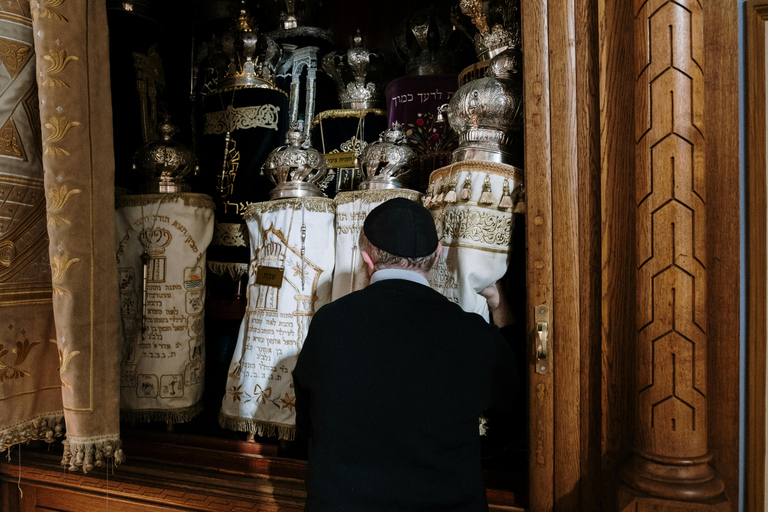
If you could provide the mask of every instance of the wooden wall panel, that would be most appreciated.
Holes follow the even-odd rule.
[[[600,201],[600,119],[598,88],[599,78],[598,4],[598,0],[576,0],[575,5],[576,96],[576,135],[578,151],[577,159],[579,211],[579,284],[581,356],[580,382],[581,404],[581,510],[598,510],[600,499],[600,395],[601,312],[600,305],[601,296]]]
[[[766,135],[765,24],[768,19],[768,0],[749,1],[745,6],[746,70],[746,203],[747,324],[746,329],[747,339],[746,440],[744,506],[745,512],[761,512],[765,510],[766,391],[766,324],[768,316],[766,294],[768,283],[766,272],[768,257],[766,247],[768,207],[766,193]],[[727,472],[723,472],[727,483],[729,478]]]
[[[597,90],[597,3],[592,0],[523,0],[526,121],[526,179],[528,210],[528,240],[529,306],[551,305],[550,331],[552,343],[551,375],[531,374],[531,510],[594,510],[599,498],[599,314],[599,136]]]
[[[550,77],[549,68],[548,13],[546,0],[521,0],[524,80],[525,129],[526,219],[527,256],[526,260],[528,308],[527,322],[529,335],[529,436],[530,450],[529,473],[530,486],[529,505],[534,512],[553,510],[554,505],[554,379],[552,374],[540,375],[535,372],[533,349],[535,341],[534,307],[540,304],[553,307],[552,228],[552,173],[550,119]],[[556,351],[549,362],[553,372],[558,370],[559,362]],[[557,329],[552,327],[551,334],[557,344]]]
[[[575,40],[575,0],[556,0],[548,2],[550,99],[551,133],[552,187],[553,282],[554,354],[557,364],[553,369],[555,398],[554,433],[555,464],[554,491],[555,511],[581,511],[580,473],[581,469],[581,329],[579,255],[579,184],[577,122],[577,70]]]
[[[634,259],[635,235],[634,212],[634,89],[633,62],[634,40],[632,28],[634,16],[631,2],[617,2],[610,0],[598,0],[599,31],[599,46],[601,225],[602,296],[601,311],[602,330],[601,393],[601,504],[604,511],[616,511],[616,474],[618,466],[626,457],[633,439],[634,411],[633,393],[634,381],[633,355],[635,314],[635,270]]]
[[[708,142],[706,152],[708,203],[707,217],[708,321],[708,445],[713,457],[711,464],[725,482],[725,491],[735,511],[738,501],[739,389],[740,358],[739,341],[740,310],[739,253],[739,133],[738,56],[739,50],[738,23],[738,10],[743,5],[732,0],[708,0],[702,3],[704,8],[705,132]]]

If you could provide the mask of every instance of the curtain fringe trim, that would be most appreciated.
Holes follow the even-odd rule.
[[[291,425],[284,425],[247,418],[229,416],[220,411],[219,418],[219,423],[222,428],[235,431],[247,432],[262,437],[272,437],[277,436],[279,440],[284,440],[291,441],[295,439],[295,426]]]
[[[125,456],[121,447],[122,445],[118,435],[104,439],[108,436],[100,436],[92,438],[82,438],[64,439],[62,443],[64,447],[64,452],[61,465],[71,471],[77,471],[81,469],[85,475],[95,467],[106,467],[109,459],[113,459],[114,465],[118,466],[125,461]]]
[[[178,409],[161,409],[135,410],[121,409],[121,421],[132,423],[143,423],[157,421],[169,423],[185,423],[190,421],[199,415],[203,412],[203,403],[201,401],[196,404],[189,407]]]
[[[65,430],[63,410],[38,416],[32,419],[21,422],[4,429],[0,429],[0,454],[15,445],[35,440],[42,440],[47,443],[51,443],[57,438],[62,436]]]

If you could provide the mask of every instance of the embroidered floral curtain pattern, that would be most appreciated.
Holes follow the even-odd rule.
[[[31,15],[27,7],[22,2],[0,7],[0,309],[0,447],[0,453],[17,444],[40,438],[49,442],[63,434],[63,416],[60,378],[58,374],[59,360],[53,316],[52,293],[45,211],[46,203],[43,181],[42,151],[40,147],[40,125]]]
[[[102,1],[70,0],[32,0],[31,5],[40,103],[44,176],[47,209],[56,339],[61,360],[61,391],[67,430],[62,464],[86,472],[94,466],[103,466],[111,456],[117,464],[123,460],[119,437],[119,379],[118,356],[121,340],[116,263],[114,251],[114,168],[106,4]]]

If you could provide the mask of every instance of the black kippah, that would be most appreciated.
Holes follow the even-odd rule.
[[[404,198],[394,198],[383,203],[375,208],[368,214],[364,223],[364,234],[374,246],[391,254],[402,257],[411,258],[416,258],[430,255],[437,249],[438,241],[435,224],[431,215],[426,208],[415,202]]]

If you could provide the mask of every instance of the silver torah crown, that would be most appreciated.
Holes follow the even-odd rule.
[[[150,193],[166,193],[187,192],[191,190],[191,186],[184,181],[189,173],[197,174],[199,169],[197,159],[192,150],[182,144],[171,139],[177,131],[176,127],[167,121],[157,127],[159,139],[148,143],[138,149],[134,155],[133,169],[138,170],[143,178],[143,191]]]
[[[292,124],[286,135],[286,145],[274,149],[268,156],[262,169],[276,186],[270,193],[270,199],[276,199],[300,197],[315,197],[324,195],[318,186],[327,173],[327,164],[323,155],[309,145],[306,149],[301,148],[307,139],[296,124]]]
[[[295,29],[302,26],[305,26],[307,22],[311,22],[315,18],[317,4],[320,4],[315,0],[262,0],[266,5],[268,9],[277,15],[281,28],[287,30]]]
[[[451,43],[455,42],[457,33],[453,29],[449,9],[438,9],[435,5],[418,11],[398,24],[393,37],[393,41],[397,55],[406,62],[406,75],[432,75],[453,73],[455,65],[454,52],[456,46]]]
[[[507,49],[491,59],[486,77],[471,81],[460,88],[451,99],[446,110],[451,127],[459,134],[459,146],[452,154],[452,161],[477,160],[511,164],[512,156],[510,146],[512,134],[521,132],[523,113],[522,92],[521,53],[516,49]]]
[[[475,48],[479,61],[488,60],[508,48],[520,48],[521,38],[520,11],[520,0],[460,0],[459,6],[462,13],[469,17],[478,31],[474,36]]]
[[[260,34],[252,18],[244,8],[234,23],[233,29],[223,34],[220,41],[223,52],[226,56],[224,69],[220,72],[216,90],[221,91],[246,88],[274,88],[274,74],[281,57],[281,50],[278,44],[269,38]]]
[[[336,83],[340,102],[343,109],[356,109],[379,108],[383,107],[383,84],[372,81],[367,81],[372,70],[372,59],[379,59],[378,55],[365,48],[367,42],[358,28],[355,34],[350,40],[350,48],[345,53],[337,52],[332,52],[324,56],[322,60],[322,69],[332,77]]]
[[[402,130],[402,124],[394,122],[391,129],[381,132],[379,140],[368,145],[363,150],[359,158],[365,178],[359,187],[360,190],[377,189],[389,189],[404,188],[404,181],[408,176],[416,159],[416,152],[406,145],[406,135]]]

